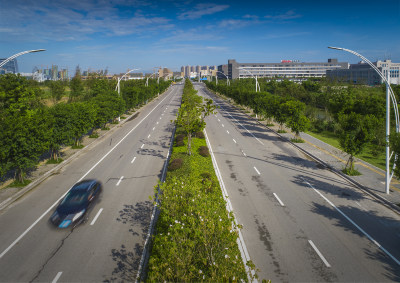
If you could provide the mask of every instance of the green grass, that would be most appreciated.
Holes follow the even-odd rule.
[[[20,182],[16,180],[6,187],[13,187],[15,188],[24,187],[33,181],[29,180],[26,179],[22,182]]]
[[[356,157],[365,161],[381,169],[385,170],[385,152],[383,149],[381,153],[377,155],[373,153],[372,147],[371,145],[367,145],[364,150],[360,154],[356,155]],[[339,149],[341,149],[338,137],[337,137],[334,133],[325,131],[320,133],[310,132],[312,131],[307,131],[306,133],[326,143]]]
[[[84,145],[80,144],[81,145],[74,145],[70,147],[73,149],[80,149],[84,148]]]
[[[46,164],[58,164],[64,161],[63,160],[62,158],[57,158],[59,159],[51,159],[47,160]]]

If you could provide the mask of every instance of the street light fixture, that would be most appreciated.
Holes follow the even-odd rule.
[[[339,47],[329,47],[327,48],[338,50],[345,51],[355,55],[362,59],[365,62],[375,70],[380,77],[386,84],[386,173],[385,190],[388,195],[389,193],[390,182],[393,176],[393,172],[395,167],[395,163],[392,169],[392,174],[389,173],[390,169],[390,157],[391,157],[389,145],[390,125],[390,99],[391,97],[395,114],[396,130],[397,134],[399,131],[399,113],[396,98],[392,89],[389,82],[390,78],[390,70],[387,71],[387,79],[385,76],[375,65],[366,58],[360,54],[354,51],[347,49]],[[395,155],[395,160],[397,159],[397,155]]]
[[[118,91],[118,96],[120,96],[120,81],[128,74],[136,70],[140,70],[138,69],[133,69],[127,72],[122,76],[118,79],[117,85],[115,90]],[[118,118],[118,121],[120,121],[120,115]]]
[[[36,49],[38,50],[34,50],[24,51],[13,55],[2,62],[0,64],[0,68],[10,61],[19,56],[24,55],[22,54],[33,53],[38,52],[45,51],[45,49]]]
[[[251,72],[247,70],[242,67],[236,69],[247,71],[245,72],[248,72],[254,79],[255,77],[256,83],[256,92],[259,91],[260,91],[260,87],[257,79],[257,76],[254,76]]]
[[[226,77],[227,81],[227,86],[230,86],[230,82],[228,76],[227,77],[225,73],[224,75],[224,73],[220,71],[216,71],[216,73],[220,73]],[[216,74],[216,85],[218,85],[218,78]]]

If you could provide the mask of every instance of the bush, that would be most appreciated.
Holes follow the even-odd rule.
[[[179,158],[172,160],[169,165],[168,168],[168,170],[173,171],[178,169],[182,167],[183,163],[183,159]]]
[[[180,141],[176,141],[175,146],[178,147],[186,145],[185,144],[183,140],[178,140]]]
[[[204,157],[206,157],[210,156],[210,154],[207,146],[200,146],[199,149],[199,154]]]
[[[185,137],[187,137],[183,134],[178,134],[177,136],[176,134],[175,141],[175,146],[180,147],[180,146],[184,146],[185,145],[184,140]]]
[[[201,131],[195,133],[195,137],[202,139],[205,139],[204,133]]]

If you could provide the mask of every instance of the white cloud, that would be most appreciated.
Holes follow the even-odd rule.
[[[220,12],[229,8],[229,5],[221,5],[213,4],[209,3],[209,4],[205,3],[201,3],[196,5],[193,10],[188,11],[184,12],[179,15],[178,14],[178,19],[183,20],[190,19],[188,20],[201,18],[202,16],[209,15],[219,12]]]
[[[302,17],[302,15],[298,14],[293,10],[290,10],[286,12],[286,13],[274,15],[268,15],[264,16],[264,18],[272,20],[289,20]]]

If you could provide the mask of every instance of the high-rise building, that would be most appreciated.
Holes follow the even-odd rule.
[[[0,73],[14,73],[14,74],[19,72],[18,69],[17,59],[12,59],[3,66],[0,69]],[[0,63],[4,62],[6,59],[5,57],[4,59],[0,59]]]
[[[58,66],[56,65],[52,65],[51,72],[51,80],[58,80]]]

